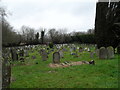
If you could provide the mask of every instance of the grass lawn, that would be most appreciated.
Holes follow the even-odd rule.
[[[12,78],[16,79],[11,83],[10,87],[13,88],[118,88],[118,58],[120,58],[120,56],[116,55],[115,54],[115,58],[110,60],[99,60],[97,56],[93,57],[95,58],[90,58],[89,52],[87,52],[79,53],[79,57],[75,57],[70,55],[70,52],[65,52],[64,57],[65,58],[61,59],[61,62],[68,61],[80,61],[84,60],[86,61],[95,60],[95,65],[91,65],[85,64],[76,66],[72,66],[64,68],[63,67],[59,68],[51,68],[47,65],[50,63],[52,63],[52,52],[49,56],[48,60],[46,61],[42,61],[41,58],[40,54],[36,51],[33,53],[30,52],[30,56],[25,58],[25,62],[22,64],[27,64],[25,65],[20,65],[23,63],[19,62],[14,62],[15,66],[12,67]],[[36,55],[36,59],[31,59],[32,55]],[[38,62],[38,64],[35,63]]]

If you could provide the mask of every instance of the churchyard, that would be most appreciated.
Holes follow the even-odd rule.
[[[115,55],[113,49],[114,48],[110,47],[106,48],[102,47],[99,49],[96,48],[96,45],[74,44],[58,44],[51,48],[46,45],[37,45],[16,47],[12,48],[13,49],[9,48],[6,49],[7,55],[2,55],[7,58],[11,65],[10,86],[10,88],[118,88],[118,59],[119,57],[115,49]]]

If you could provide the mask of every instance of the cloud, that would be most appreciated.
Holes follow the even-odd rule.
[[[80,31],[90,29],[88,28],[93,28],[94,26],[95,13],[95,9],[96,1],[94,0],[89,0],[89,2],[86,0],[4,0],[3,2],[7,7],[10,12],[12,12],[12,16],[9,16],[8,20],[11,24],[12,25],[17,29],[18,29],[23,25],[28,25],[37,29],[37,28],[41,27],[48,28],[68,28],[69,31],[70,29],[70,32],[74,30]]]

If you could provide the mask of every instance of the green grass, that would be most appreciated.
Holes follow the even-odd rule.
[[[84,60],[86,61],[95,60],[96,65],[91,65],[83,64],[85,65],[72,66],[64,68],[51,68],[47,65],[50,63],[52,63],[52,52],[49,56],[48,60],[47,61],[43,61],[42,62],[41,57],[37,51],[33,52],[35,53],[30,53],[30,57],[26,57],[26,59],[25,64],[29,64],[27,65],[21,65],[21,63],[19,62],[14,62],[15,66],[12,67],[12,77],[16,78],[14,79],[16,80],[12,82],[10,87],[13,88],[118,88],[118,57],[120,57],[120,56],[116,55],[115,54],[115,58],[110,60],[99,60],[98,57],[90,58],[89,52],[79,53],[79,57],[77,57],[71,56],[69,52],[65,52],[64,58],[60,60],[62,61],[60,62],[69,61],[80,61]],[[36,59],[32,60],[31,58],[33,54],[34,55],[36,56]],[[40,64],[35,64],[37,62]]]

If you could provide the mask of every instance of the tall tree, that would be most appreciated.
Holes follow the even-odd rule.
[[[36,44],[40,43],[39,42],[39,32],[37,32],[36,36],[35,34],[36,40]]]
[[[41,31],[41,39],[43,45],[44,41],[45,29]]]
[[[113,46],[115,48],[118,44],[118,39],[115,34],[115,29],[114,31],[113,27],[116,22],[120,22],[120,17],[119,19],[120,13],[119,14],[120,10],[120,2],[97,2],[96,7],[96,13],[95,28],[95,32],[96,40],[98,48],[102,47],[103,46],[107,47],[108,46]]]

